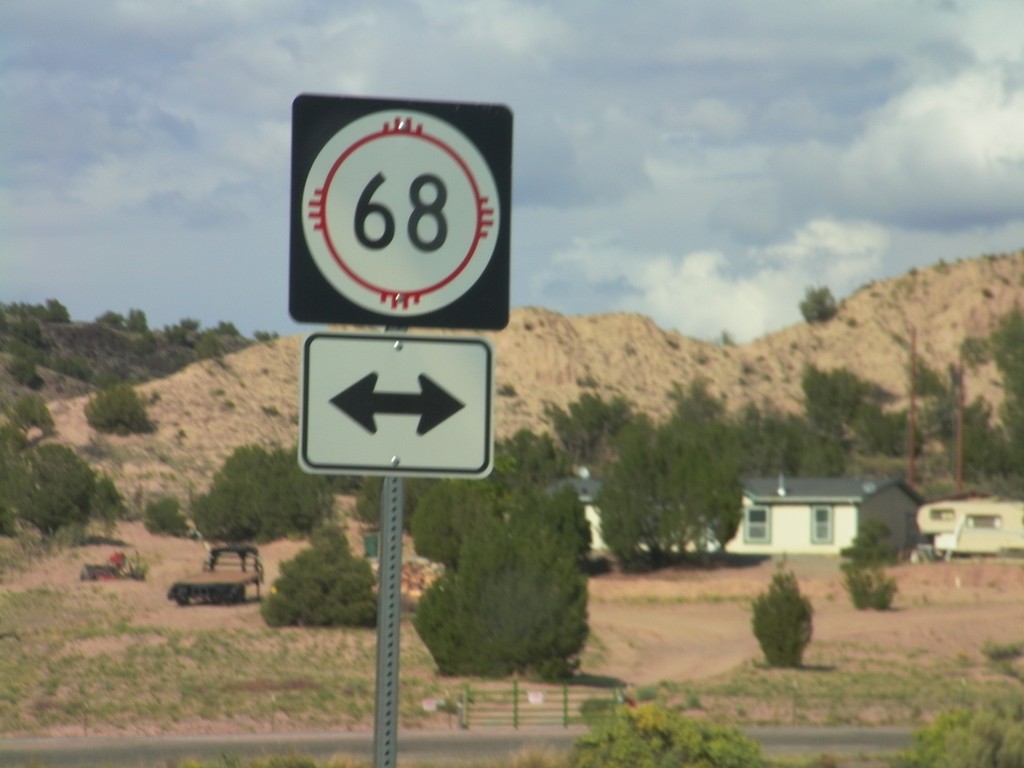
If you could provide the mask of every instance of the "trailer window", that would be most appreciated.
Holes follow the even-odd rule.
[[[748,507],[746,511],[745,520],[745,539],[747,542],[760,543],[767,543],[771,541],[770,530],[770,521],[769,512],[766,507]]]
[[[1002,519],[995,515],[968,515],[966,522],[967,527],[979,529],[994,529],[1001,528]]]
[[[833,540],[833,509],[829,506],[812,507],[812,543],[819,544],[831,544]]]
[[[934,521],[951,521],[955,519],[955,511],[951,508],[932,508],[930,511],[930,519]]]

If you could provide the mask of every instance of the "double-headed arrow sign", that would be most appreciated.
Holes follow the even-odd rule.
[[[318,333],[310,335],[304,344],[300,428],[299,460],[306,471],[342,474],[369,474],[448,477],[488,475],[493,461],[493,433],[491,411],[493,380],[493,353],[489,342],[481,338],[393,334],[340,334]]]
[[[379,376],[375,371],[362,378],[331,399],[332,404],[372,434],[377,432],[375,416],[379,413],[390,414],[419,415],[419,419],[416,431],[417,435],[424,435],[462,409],[465,405],[424,374],[418,376],[420,394],[387,393],[375,391]]]

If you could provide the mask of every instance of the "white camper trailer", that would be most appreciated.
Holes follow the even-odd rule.
[[[917,514],[918,528],[928,541],[935,555],[950,558],[955,555],[987,555],[1010,554],[1024,555],[1024,500],[1016,500],[997,497],[935,501],[920,507]]]

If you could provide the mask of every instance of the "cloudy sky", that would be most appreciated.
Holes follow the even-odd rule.
[[[1024,8],[1020,0],[537,0],[3,0],[0,4],[0,302],[62,300],[76,320],[139,307],[156,328],[193,317],[206,326],[231,320],[243,331],[304,331],[287,315],[291,102],[300,92],[505,104],[514,112],[511,306],[541,305],[567,314],[636,311],[694,338],[747,340],[801,320],[798,305],[808,287],[825,285],[840,299],[868,282],[930,264],[1020,249],[1024,244]]]

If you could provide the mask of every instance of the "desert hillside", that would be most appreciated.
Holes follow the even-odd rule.
[[[499,439],[521,429],[546,431],[545,403],[565,407],[589,391],[604,398],[623,396],[640,410],[660,419],[669,411],[668,391],[700,377],[734,409],[748,402],[794,411],[801,406],[801,372],[808,363],[825,370],[844,367],[889,394],[893,408],[906,408],[908,395],[907,372],[911,336],[916,328],[918,354],[926,365],[940,373],[956,362],[964,338],[987,336],[1005,314],[1024,302],[1024,251],[1015,254],[945,263],[865,286],[841,302],[837,316],[824,324],[798,324],[742,345],[725,345],[696,340],[658,327],[648,318],[634,313],[568,317],[540,308],[514,308],[508,329],[488,335],[496,349],[495,426]],[[138,503],[154,494],[172,493],[182,498],[204,490],[227,455],[239,445],[293,446],[298,436],[300,336],[259,343],[220,359],[195,363],[173,375],[138,386],[157,428],[149,435],[118,437],[101,435],[88,428],[84,415],[85,395],[50,403],[58,431],[56,439],[73,446],[95,466],[112,476],[125,494]],[[967,399],[982,397],[997,407],[1001,398],[997,370],[990,362],[966,374]]]

